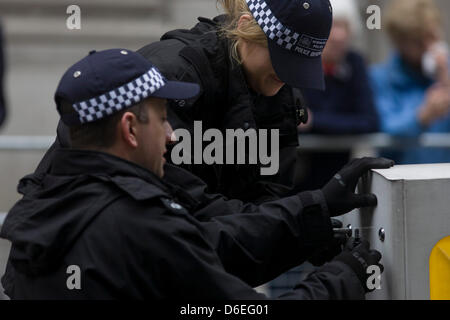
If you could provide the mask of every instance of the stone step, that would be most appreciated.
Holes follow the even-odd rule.
[[[99,17],[112,16],[119,17],[128,16],[139,17],[159,14],[164,15],[168,14],[171,4],[173,0],[129,0],[125,1],[121,0],[79,0],[75,2],[72,0],[39,0],[37,5],[36,1],[24,0],[2,0],[0,3],[0,11],[3,16],[11,15],[26,16],[36,15],[43,16],[53,16],[66,15],[66,11],[69,5],[75,4],[79,6],[82,14],[86,13],[93,17],[101,16]]]
[[[66,26],[66,17],[42,17],[32,16],[27,18],[11,16],[5,16],[3,20],[7,42],[10,44],[24,43],[29,44],[61,44],[69,42],[73,44],[80,42],[85,44],[92,43],[131,43],[153,41],[159,39],[161,35],[170,30],[178,27],[174,24],[167,23],[150,19],[131,19],[123,20],[111,18],[97,18],[93,19],[87,18],[81,20],[81,30],[69,30]]]
[[[179,28],[190,28],[197,22],[196,17],[201,16],[211,17],[217,14],[214,3],[209,0],[193,0],[187,1],[171,0],[162,5],[160,0],[140,0],[122,1],[114,0],[78,1],[81,8],[81,30],[69,30],[65,24],[69,15],[65,13],[65,9],[61,11],[60,1],[64,4],[70,3],[70,0],[40,0],[38,5],[30,4],[31,0],[0,0],[0,10],[5,31],[7,42],[11,44],[59,44],[68,43],[99,44],[122,43],[126,44],[143,43],[157,40],[167,31]],[[137,4],[134,8],[139,8],[139,14],[127,12],[125,6]],[[48,10],[58,8],[58,13],[51,15],[42,13]],[[163,14],[163,6],[170,6],[170,15]],[[122,16],[106,13],[111,10],[117,13],[123,12]],[[99,15],[95,14],[97,9],[105,14]],[[150,10],[152,2],[154,5],[155,11]],[[3,6],[9,8],[5,14]],[[11,7],[5,6],[10,3]]]

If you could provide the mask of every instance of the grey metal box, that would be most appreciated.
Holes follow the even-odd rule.
[[[383,254],[382,263],[385,267],[385,271],[382,276],[381,289],[368,295],[368,299],[430,299],[429,270],[429,257],[434,246],[442,239],[450,235],[450,164],[436,164],[434,165],[419,165],[397,166],[391,169],[383,170],[375,170],[361,181],[358,188],[364,192],[372,192],[376,194],[378,199],[378,206],[374,209],[366,209],[356,210],[343,217],[344,225],[351,224],[353,228],[361,228],[361,235],[370,241],[372,246]],[[379,237],[380,227],[385,229],[385,240],[381,241]]]

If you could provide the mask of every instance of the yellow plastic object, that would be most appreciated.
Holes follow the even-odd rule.
[[[430,296],[431,300],[450,300],[450,235],[437,243],[433,249],[431,253],[429,262],[430,270]]]

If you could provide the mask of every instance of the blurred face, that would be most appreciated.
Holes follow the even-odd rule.
[[[238,45],[238,50],[242,65],[248,85],[256,92],[265,96],[275,96],[285,84],[277,76],[273,68],[271,61],[269,49],[267,47],[254,42],[248,41],[240,38]],[[244,14],[246,15],[242,15],[238,23],[238,29],[253,19],[250,15]]]
[[[423,36],[418,38],[410,37],[406,37],[402,39],[397,39],[397,47],[403,59],[411,66],[416,69],[421,69],[422,63],[422,58],[425,53],[430,49],[432,45],[441,40],[442,36],[440,30],[440,28],[436,25],[430,25],[427,29]]]
[[[248,85],[256,92],[265,96],[275,96],[285,84],[277,76],[274,70],[271,62],[269,50],[267,47],[247,41],[241,41],[239,48],[241,60]]]
[[[343,61],[348,51],[350,45],[351,35],[350,27],[349,23],[345,20],[334,20],[333,23],[329,39],[327,43],[323,52],[323,61],[329,63],[338,63]]]
[[[166,99],[152,98],[145,101],[148,111],[148,121],[144,123],[137,122],[136,129],[136,138],[137,146],[134,161],[151,171],[160,177],[163,177],[164,173],[163,167],[165,163],[164,155],[167,151],[166,144],[171,142],[172,129],[167,120]]]

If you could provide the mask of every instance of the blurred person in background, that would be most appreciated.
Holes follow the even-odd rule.
[[[367,68],[363,57],[352,48],[352,44],[357,37],[363,25],[361,21],[356,0],[331,0],[333,11],[333,23],[329,39],[322,55],[325,77],[326,87],[325,91],[305,89],[303,91],[310,115],[308,123],[300,126],[300,130],[307,133],[329,135],[338,135],[372,133],[379,130],[377,114],[374,104]],[[299,181],[300,189],[315,189],[327,182],[342,166],[348,162],[351,156],[351,150],[340,152],[307,152],[300,150],[301,161],[299,171],[301,172]]]
[[[438,8],[432,0],[394,0],[386,11],[385,27],[395,49],[388,61],[373,67],[371,74],[377,107],[383,132],[396,136],[415,138],[424,133],[441,133],[450,132],[450,93],[448,45],[444,41],[442,18]],[[414,147],[403,151],[391,150],[384,152],[400,164],[440,163],[450,161],[450,149],[427,149]]]
[[[0,20],[0,128],[4,122],[6,118],[6,108],[4,94],[4,77],[5,63],[4,59],[3,40],[3,30],[2,25]]]

